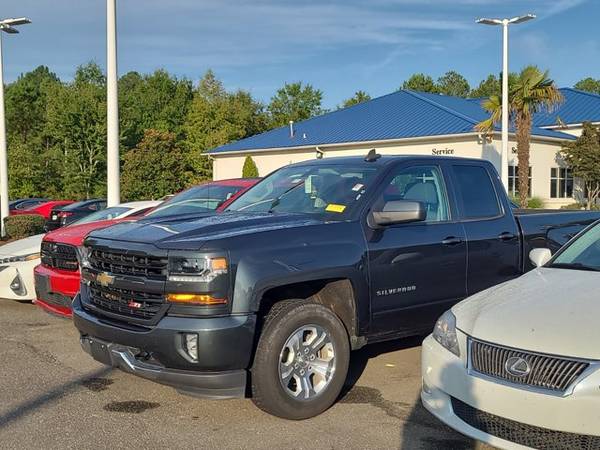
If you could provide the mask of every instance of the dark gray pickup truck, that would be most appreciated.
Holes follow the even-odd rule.
[[[251,396],[260,409],[288,419],[302,419],[319,414],[335,402],[345,382],[351,351],[370,343],[428,332],[441,313],[464,297],[515,277],[530,269],[527,253],[536,246],[557,249],[585,226],[600,217],[599,213],[573,212],[522,214],[513,210],[492,165],[482,160],[413,156],[380,156],[372,152],[367,157],[331,158],[290,165],[274,172],[217,215],[197,214],[119,224],[90,234],[81,249],[82,285],[73,305],[75,326],[80,330],[82,347],[99,361],[195,395],[211,397]]]

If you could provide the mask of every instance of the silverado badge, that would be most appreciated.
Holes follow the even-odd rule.
[[[109,274],[105,272],[100,272],[96,277],[96,281],[102,285],[102,286],[106,287],[112,284],[113,284],[115,277],[110,275]]]

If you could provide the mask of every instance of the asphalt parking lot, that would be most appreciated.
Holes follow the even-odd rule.
[[[420,338],[373,346],[355,353],[349,382],[351,386],[334,407],[319,417],[301,422],[292,422],[272,417],[255,408],[250,400],[209,401],[183,396],[173,390],[103,366],[95,362],[80,350],[76,331],[70,321],[50,316],[31,304],[0,300],[0,449],[43,448],[209,448],[368,449],[463,449],[484,448],[440,424],[423,409],[418,400],[420,385],[419,366]]]

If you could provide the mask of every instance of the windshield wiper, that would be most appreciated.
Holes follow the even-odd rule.
[[[285,191],[275,199],[274,200],[271,204],[269,208],[268,213],[272,213],[274,208],[278,206],[280,203],[282,198],[290,192],[298,187],[303,185],[303,183],[302,182],[292,186]]]
[[[596,271],[600,271],[600,268],[595,267],[586,265],[581,263],[554,263],[550,265],[547,267],[554,268],[571,269],[575,270]]]

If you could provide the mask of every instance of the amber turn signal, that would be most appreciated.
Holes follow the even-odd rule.
[[[211,306],[222,305],[227,304],[227,299],[223,298],[215,298],[209,295],[203,294],[174,293],[173,293],[171,294],[167,294],[167,301],[174,303],[177,303],[193,305]]]

